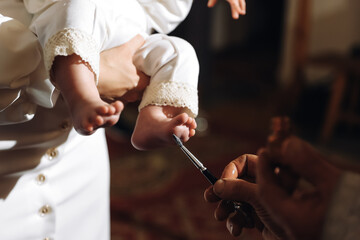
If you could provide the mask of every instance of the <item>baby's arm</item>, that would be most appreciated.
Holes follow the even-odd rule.
[[[239,17],[239,15],[245,15],[246,13],[246,4],[245,0],[226,0],[230,5],[233,19],[238,19]],[[218,0],[209,0],[208,3],[208,7],[214,7]]]

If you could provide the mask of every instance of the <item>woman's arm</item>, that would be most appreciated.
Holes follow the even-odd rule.
[[[0,106],[0,125],[7,124],[12,124],[30,120],[35,115],[36,107],[38,105],[51,108],[54,100],[53,95],[54,87],[46,80],[46,75],[43,70],[41,48],[35,35],[29,31],[25,25],[15,19],[0,15]]]

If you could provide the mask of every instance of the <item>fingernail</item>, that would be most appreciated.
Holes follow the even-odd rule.
[[[223,191],[225,186],[225,182],[221,179],[219,179],[214,185],[214,189],[213,187],[215,194],[220,195],[221,195]]]
[[[227,227],[229,232],[232,234],[233,234],[233,224],[229,223],[227,223]]]

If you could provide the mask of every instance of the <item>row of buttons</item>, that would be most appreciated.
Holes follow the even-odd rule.
[[[45,203],[38,211],[39,215],[42,217],[44,217],[52,212],[52,208],[50,205],[46,204]],[[55,148],[50,148],[46,153],[47,159],[50,161],[54,160],[59,154],[58,150]],[[36,180],[36,181],[38,185],[43,185],[47,179],[45,175],[42,173],[41,173],[37,175]],[[51,238],[47,237],[46,237],[42,240],[52,240]]]
[[[57,157],[59,153],[57,149],[56,148],[52,148],[50,149],[46,152],[46,153],[48,160],[52,160]],[[36,178],[37,183],[40,185],[41,185],[46,181],[46,177],[43,173],[39,174]]]

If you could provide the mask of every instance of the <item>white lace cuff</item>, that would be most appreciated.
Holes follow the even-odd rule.
[[[179,82],[164,82],[160,83],[151,83],[146,89],[143,95],[142,101],[139,106],[139,110],[149,105],[165,106],[169,106],[186,108],[187,110],[186,112],[192,117],[196,117],[198,113],[198,100],[197,89],[191,85]]]
[[[68,56],[72,54],[76,54],[83,58],[81,59],[90,65],[91,69],[95,75],[96,84],[98,83],[100,54],[99,50],[95,41],[92,36],[79,30],[71,28],[66,29],[62,30],[52,36],[48,41],[45,46],[44,54],[45,68],[49,74],[54,60],[56,56]]]

